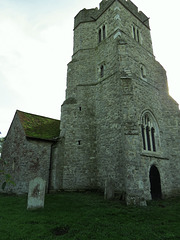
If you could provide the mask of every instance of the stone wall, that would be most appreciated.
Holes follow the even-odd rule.
[[[103,15],[106,10],[109,9],[110,6],[116,2],[115,0],[102,0],[100,3],[100,8],[88,9],[89,10],[85,9],[81,10],[76,16],[75,18],[75,22],[74,26],[75,28],[79,26],[82,23],[95,21],[102,15]],[[137,6],[132,2],[129,0],[118,0],[118,3],[120,3],[120,5],[133,15],[147,27],[149,28],[149,19],[143,12],[139,11]]]
[[[103,0],[100,5],[100,9],[83,10],[75,17],[74,40],[74,53],[72,59],[68,66],[66,99],[62,107],[61,120],[61,148],[65,149],[59,157],[59,163],[63,173],[62,185],[63,189],[79,189],[98,188],[103,189],[107,180],[112,181],[116,192],[122,194],[126,193],[127,202],[146,199],[151,199],[150,179],[149,177],[151,166],[155,165],[159,171],[161,179],[162,196],[166,197],[179,192],[180,180],[179,173],[180,165],[179,161],[180,153],[179,147],[180,141],[180,115],[177,103],[169,96],[166,73],[162,66],[156,61],[153,53],[149,22],[144,14],[138,11],[137,7],[130,1],[107,1]],[[146,111],[151,112],[159,127],[159,145],[156,152],[144,150],[141,131],[142,115]],[[105,39],[98,40],[99,29],[105,26]],[[139,38],[134,38],[133,25],[139,32]],[[103,65],[103,74],[100,72]]]
[[[15,183],[15,186],[11,185],[7,185],[5,191],[11,193],[23,194],[28,192],[29,181],[36,177],[40,177],[46,181],[47,185],[46,189],[47,189],[49,180],[49,172],[51,149],[51,144],[53,143],[47,142],[27,139],[17,114],[16,114],[9,131],[3,146],[2,157],[3,161],[7,163],[4,167],[5,168],[5,172],[11,175],[12,179]]]

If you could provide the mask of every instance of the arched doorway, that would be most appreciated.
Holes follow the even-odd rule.
[[[151,169],[150,170],[149,178],[150,178],[151,194],[153,200],[161,199],[162,197],[161,188],[161,184],[160,175],[158,170],[156,166],[152,165]]]

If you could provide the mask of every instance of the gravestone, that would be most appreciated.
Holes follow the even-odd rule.
[[[41,208],[45,208],[44,207],[45,191],[46,181],[39,177],[37,177],[29,182],[28,200],[27,207],[28,210],[32,210]]]
[[[135,205],[143,207],[146,207],[147,205],[147,203],[145,199],[141,197],[135,196],[126,196],[126,204],[129,205]]]
[[[105,188],[104,195],[104,199],[109,200],[114,198],[114,185],[111,179],[107,179],[105,182]]]

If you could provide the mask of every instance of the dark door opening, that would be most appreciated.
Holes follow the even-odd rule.
[[[151,193],[152,199],[155,200],[160,199],[162,198],[161,185],[160,175],[158,170],[156,166],[153,165],[150,170],[150,176],[149,174],[150,179]]]

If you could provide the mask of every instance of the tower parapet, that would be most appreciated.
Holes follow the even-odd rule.
[[[145,14],[139,11],[137,7],[129,0],[101,0],[99,8],[85,9],[79,12],[75,18],[74,41],[74,46],[72,60],[68,65],[66,100],[62,106],[61,120],[60,151],[57,163],[63,176],[59,175],[60,186],[65,190],[98,189],[103,190],[107,184],[122,198],[126,198],[127,204],[135,204],[146,205],[144,200],[148,200],[180,193],[180,178],[179,174],[180,164],[180,150],[179,145],[180,141],[179,130],[180,123],[178,106],[169,96],[165,70],[156,60],[153,53],[152,43],[149,25],[149,20]]]
[[[89,9],[85,9],[85,8],[81,10],[75,17],[74,24],[74,28],[75,28],[81,23],[87,22],[91,22],[97,19],[95,19],[96,17],[98,12],[98,8]]]
[[[100,2],[100,6],[98,10],[98,8],[88,9],[84,9],[79,12],[76,16],[75,18],[74,27],[75,29],[80,23],[87,22],[92,22],[97,20],[116,0],[103,0]],[[138,10],[138,8],[134,3],[129,0],[118,0],[119,4],[120,3],[137,18],[148,28],[150,28],[149,23],[149,19],[143,12]]]

